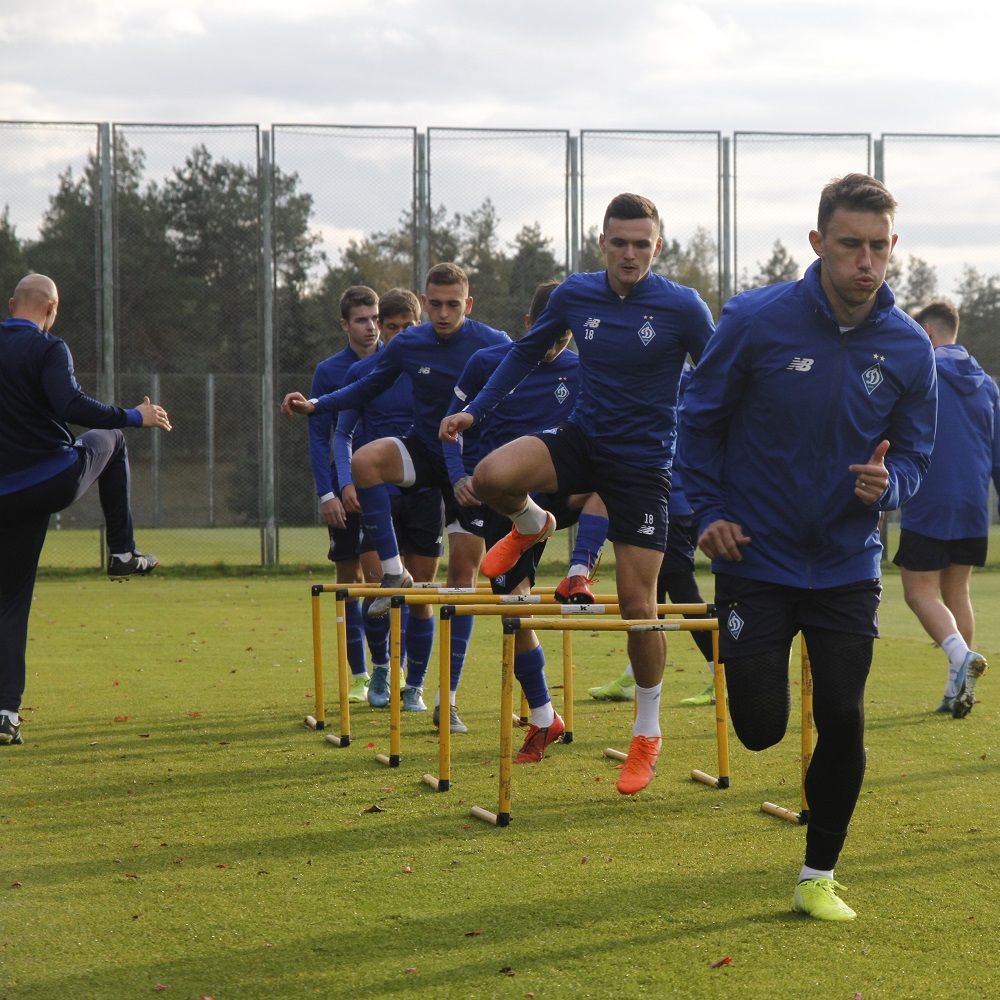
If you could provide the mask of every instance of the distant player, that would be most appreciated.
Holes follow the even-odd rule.
[[[937,433],[930,466],[919,491],[902,509],[899,547],[893,562],[899,565],[905,599],[927,632],[941,648],[950,663],[942,702],[936,710],[960,719],[969,713],[975,702],[976,683],[987,667],[985,658],[973,649],[975,621],[970,591],[973,566],[985,566],[989,527],[989,478],[1000,492],[1000,395],[997,385],[958,341],[959,311],[947,301],[929,303],[914,316],[927,332],[933,347],[938,378],[938,412]]]

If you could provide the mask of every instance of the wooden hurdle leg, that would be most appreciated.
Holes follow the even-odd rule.
[[[320,601],[323,593],[322,585],[311,587],[311,607],[312,629],[314,672],[314,714],[305,716],[304,724],[308,728],[314,730],[321,730],[325,728],[325,705]]]

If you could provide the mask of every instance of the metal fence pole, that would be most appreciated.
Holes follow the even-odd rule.
[[[98,149],[100,181],[99,241],[100,245],[99,280],[100,299],[99,308],[100,336],[98,370],[98,398],[109,403],[115,403],[115,373],[116,369],[115,350],[114,282],[113,173],[114,151],[111,124],[106,122],[100,124]]]
[[[261,384],[261,458],[260,469],[261,507],[261,548],[263,565],[270,567],[278,563],[278,534],[276,511],[275,369],[274,346],[274,263],[272,229],[273,196],[271,142],[271,132],[264,129],[261,133],[261,150],[259,168],[261,208],[260,245],[261,275],[259,296],[261,317],[262,359]]]
[[[570,272],[579,271],[582,241],[581,224],[581,185],[579,136],[571,136],[568,141],[569,157],[568,202],[569,230],[567,238],[567,267]]]
[[[874,171],[873,176],[884,184],[885,181],[884,154],[884,143],[883,139],[879,138],[874,140]]]
[[[162,435],[154,432],[151,436],[152,458],[151,479],[153,512],[152,513],[153,527],[161,527],[162,500],[161,495],[161,447]],[[159,403],[162,399],[159,373],[152,373],[150,390],[153,401]]]
[[[720,270],[721,284],[720,292],[721,296],[720,309],[733,294],[733,274],[732,270],[733,250],[732,216],[731,214],[732,178],[730,162],[731,150],[731,139],[725,136],[722,140],[722,162],[720,200],[721,206]]]
[[[215,373],[209,373],[206,382],[206,494],[208,510],[208,527],[215,527],[215,397]]]
[[[416,146],[416,178],[415,191],[416,203],[413,215],[416,229],[415,250],[415,269],[413,287],[422,291],[425,277],[430,267],[430,244],[432,212],[430,202],[430,173],[427,134],[418,132],[415,138]]]

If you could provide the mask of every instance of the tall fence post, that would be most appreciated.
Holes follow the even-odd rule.
[[[732,177],[730,161],[731,151],[731,139],[725,136],[722,140],[722,161],[720,195],[721,219],[721,237],[720,242],[721,264],[720,270],[721,284],[719,309],[733,294],[733,276],[732,271],[733,249],[731,204],[732,192]]]
[[[97,376],[98,386],[98,398],[109,403],[114,403],[116,398],[115,387],[116,360],[115,355],[115,314],[114,249],[115,243],[113,205],[114,198],[113,177],[114,149],[111,124],[105,121],[99,125],[99,159],[100,185],[99,238],[100,250],[99,279],[100,299],[99,303],[100,329],[99,359]]]
[[[579,271],[582,241],[581,222],[580,159],[579,136],[570,136],[568,140],[569,175],[568,180],[568,201],[567,268],[572,273]]]
[[[206,494],[208,509],[208,527],[215,527],[215,454],[216,420],[215,406],[216,396],[214,373],[208,373],[206,384],[206,419],[205,423],[206,435]]]
[[[272,234],[273,206],[271,135],[269,129],[261,132],[261,150],[259,166],[260,190],[260,258],[261,262],[260,295],[262,354],[261,389],[261,460],[260,464],[261,516],[261,554],[263,565],[270,567],[278,563],[278,536],[276,506],[275,387],[274,327],[274,282],[275,278]]]
[[[153,526],[157,528],[161,526],[162,508],[161,483],[161,465],[162,459],[161,448],[162,434],[154,433],[151,437],[151,445],[152,457],[151,462],[152,514]],[[150,387],[152,399],[158,403],[162,400],[161,385],[159,373],[152,373]]]
[[[882,138],[874,139],[874,159],[873,176],[884,184],[885,181],[884,152],[884,141]]]
[[[416,201],[414,215],[416,231],[413,288],[423,289],[424,279],[430,267],[430,245],[432,212],[430,202],[430,173],[427,134],[418,132],[415,138],[416,146],[416,178],[415,191]]]

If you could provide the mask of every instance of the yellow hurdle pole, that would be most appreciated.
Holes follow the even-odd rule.
[[[800,823],[804,824],[808,823],[809,809],[805,786],[806,775],[812,758],[813,748],[813,684],[810,659],[804,634],[800,639],[801,677],[801,711],[802,717],[801,728],[801,796]]]
[[[338,737],[331,734],[326,736],[327,743],[346,748],[351,743],[349,698],[349,671],[347,645],[346,609],[347,595],[345,589],[336,592],[336,626],[338,662],[340,720],[341,735]]]
[[[574,697],[573,678],[574,669],[573,660],[572,639],[570,631],[563,631],[562,636],[563,668],[563,687],[564,693],[563,702],[565,731],[562,738],[563,743],[567,744],[573,742],[574,716],[574,710],[573,701]]]
[[[439,737],[438,791],[443,792],[450,790],[450,756],[451,752],[450,707],[451,639],[451,615],[449,611],[450,606],[443,606],[440,611],[439,620],[439,690],[440,704],[438,733]]]
[[[712,633],[712,646],[714,669],[713,675],[715,698],[715,712],[718,776],[713,776],[696,769],[691,772],[692,779],[720,790],[730,788],[730,768],[727,707],[726,700],[724,664],[720,662],[719,645],[719,632],[716,628]]]
[[[504,619],[504,629],[502,649],[499,752],[500,756],[499,773],[498,807],[495,813],[473,804],[470,811],[472,816],[498,827],[506,827],[511,823],[511,780],[513,747],[512,728],[509,722],[513,712],[513,691],[514,681],[513,670],[515,641],[514,636],[516,629],[507,627],[507,619]]]
[[[402,603],[393,598],[389,614],[389,648],[390,694],[389,707],[390,729],[390,751],[388,755],[382,754],[374,755],[377,761],[390,767],[398,767],[400,763],[400,725],[401,719],[400,686],[401,636]]]
[[[323,668],[323,662],[320,597],[323,591],[321,587],[313,586],[311,590],[311,606],[314,676],[314,715],[307,715],[304,720],[304,725],[308,728],[314,730],[321,730],[325,728],[325,706]]]

